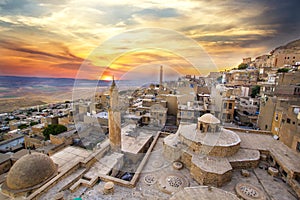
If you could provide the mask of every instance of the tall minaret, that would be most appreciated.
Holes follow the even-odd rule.
[[[163,66],[160,66],[160,84],[159,87],[161,91],[163,88]]]
[[[113,77],[113,81],[109,91],[110,97],[110,106],[108,110],[109,118],[108,124],[109,126],[109,137],[111,149],[115,151],[121,151],[121,118],[119,109],[118,96],[118,89],[115,83],[115,81]]]

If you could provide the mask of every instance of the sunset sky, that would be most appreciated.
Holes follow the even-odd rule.
[[[193,70],[189,69],[189,63],[183,55],[193,54],[194,49],[188,47],[175,37],[160,36],[152,37],[152,32],[127,39],[124,43],[108,46],[102,55],[93,56],[93,50],[112,38],[130,30],[146,28],[161,28],[173,31],[195,40],[219,70],[236,66],[241,62],[243,57],[254,57],[267,53],[276,47],[287,43],[300,37],[300,19],[299,15],[300,1],[296,0],[207,0],[203,1],[191,0],[180,1],[168,0],[144,0],[134,1],[122,0],[118,1],[106,0],[0,0],[0,75],[44,77],[58,77],[75,78],[82,63],[85,59],[88,66],[80,78],[96,79],[94,78],[109,79],[114,75],[117,79],[124,78],[128,72],[147,75],[151,74],[151,66],[168,65],[179,74],[193,73]],[[155,48],[155,44],[162,44],[169,47],[180,43],[182,48],[175,51],[163,49],[146,49],[142,47],[133,51],[126,52],[127,43],[135,42],[135,47],[145,42],[145,37]],[[124,49],[122,56],[114,57],[120,48]],[[107,60],[106,56],[114,61],[108,65],[102,60]],[[98,68],[104,69],[100,75]]]

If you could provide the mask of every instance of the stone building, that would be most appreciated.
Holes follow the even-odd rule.
[[[300,97],[300,71],[292,71],[294,72],[284,73],[280,73],[278,77],[277,84],[275,88],[274,95],[281,96],[287,96],[291,97],[292,96],[296,97]]]
[[[257,68],[263,68],[270,67],[281,68],[283,67],[296,65],[296,63],[300,61],[300,44],[299,46],[300,40],[296,40],[284,45],[279,47],[271,51],[270,54],[258,56],[253,62],[253,65]]]
[[[235,99],[231,98],[223,98],[221,112],[222,120],[225,122],[233,122],[234,120],[235,101]]]
[[[209,95],[205,95],[201,100],[197,101],[187,102],[187,104],[180,104],[178,105],[177,124],[181,124],[179,123],[182,122],[196,123],[198,118],[199,117],[206,113],[210,113],[212,109],[212,107],[211,103],[209,99]]]
[[[277,97],[272,97],[264,96],[261,98],[259,114],[258,118],[258,122],[257,122],[259,129],[269,131],[271,131],[272,127],[272,121],[275,110],[275,109],[277,102]]]
[[[256,85],[258,80],[259,74],[258,70],[256,69],[247,69],[243,70],[232,70],[224,74],[226,75],[225,80],[226,84],[233,85]]]
[[[300,152],[300,117],[299,113],[300,109],[300,105],[292,105],[288,104],[288,106],[279,107],[281,106],[276,107],[272,123],[272,132],[273,134],[278,136],[279,138],[284,144],[297,151]]]
[[[243,59],[242,63],[245,64],[250,64],[251,62],[251,57],[246,57],[248,58],[243,58]]]
[[[58,124],[58,116],[49,116],[51,117],[47,117],[41,118],[41,123],[44,123],[45,125],[46,126],[56,124]]]
[[[211,94],[214,98],[211,100],[212,102],[215,116],[225,122],[233,122],[234,120],[234,113],[237,101],[236,102],[236,98],[242,94],[242,87],[231,87],[224,85],[216,85],[218,86],[212,88],[212,92]]]
[[[257,68],[265,68],[274,66],[274,57],[272,55],[268,54],[269,55],[262,55],[257,57],[253,62],[254,66]]]
[[[250,125],[255,126],[257,125],[257,121],[259,110],[259,100],[257,99],[252,98],[248,97],[241,97],[240,99],[239,97],[239,102],[237,106],[237,115],[239,122],[244,125]]]
[[[275,89],[262,93],[264,94],[261,99],[260,108],[260,112],[258,120],[258,127],[262,130],[267,130],[272,132],[272,134],[278,136],[281,141],[294,150],[297,150],[297,146],[299,139],[299,129],[297,123],[297,115],[294,111],[294,107],[297,111],[297,106],[300,106],[299,100],[300,96],[300,88],[299,84],[300,76],[300,71],[294,71],[292,72],[284,73],[280,73],[276,80]],[[293,121],[290,120],[293,119]]]
[[[259,151],[255,150],[240,149],[240,143],[241,141],[238,135],[232,131],[227,130],[220,127],[220,120],[213,116],[212,114],[208,113],[198,118],[198,124],[180,124],[179,128],[176,134],[168,135],[164,140],[163,145],[165,158],[171,161],[181,161],[190,171],[191,176],[201,185],[206,185],[221,186],[231,180],[232,172],[233,168],[247,168],[256,167],[259,161],[260,155]]]

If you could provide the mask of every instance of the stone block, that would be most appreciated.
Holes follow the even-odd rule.
[[[260,155],[260,160],[265,161],[267,160],[267,155],[263,154]]]
[[[268,169],[268,173],[272,176],[278,176],[279,172],[278,169],[277,169],[273,167],[269,167]]]
[[[103,191],[103,194],[113,194],[114,192],[114,183],[112,182],[109,182],[105,183]]]
[[[244,177],[249,177],[250,176],[250,172],[248,170],[242,169],[241,171],[241,175]]]

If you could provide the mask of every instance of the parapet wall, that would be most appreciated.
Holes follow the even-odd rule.
[[[261,134],[272,135],[272,132],[270,131],[258,130],[246,129],[231,127],[224,127],[224,129],[228,129],[229,130],[241,132],[248,133]]]

